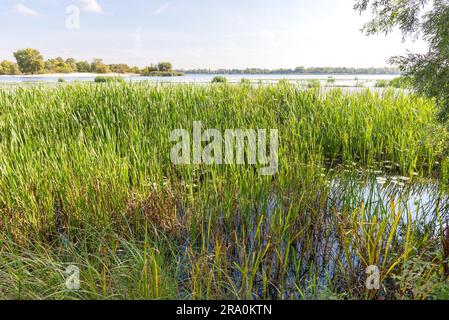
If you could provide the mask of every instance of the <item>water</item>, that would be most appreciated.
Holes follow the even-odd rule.
[[[281,80],[298,81],[317,80],[324,84],[334,86],[341,86],[354,87],[358,86],[373,87],[377,80],[391,80],[399,75],[340,75],[336,74],[324,75],[304,75],[282,74],[271,74],[267,75],[261,74],[234,74],[232,75],[223,75],[232,83],[240,82],[243,79],[247,79],[253,82],[276,83]],[[88,82],[93,82],[97,75],[89,74],[78,74],[74,75],[66,74],[68,75],[28,76],[0,76],[0,83],[30,83],[40,82],[51,83],[58,82],[58,79],[62,78],[67,82],[79,81]],[[212,74],[188,74],[181,77],[150,77],[131,75],[122,76],[128,81],[144,81],[159,82],[182,83],[210,83],[213,78],[218,75]],[[328,80],[333,78],[333,82]]]
[[[338,275],[338,268],[346,266],[343,249],[335,228],[337,225],[334,217],[343,211],[345,216],[349,215],[364,202],[365,206],[365,216],[367,225],[373,222],[373,216],[377,217],[378,221],[389,220],[391,225],[395,214],[401,212],[402,216],[398,229],[405,228],[409,222],[414,230],[427,230],[431,236],[437,236],[441,233],[440,220],[445,221],[449,213],[449,195],[441,190],[435,181],[415,182],[406,177],[383,176],[370,176],[363,179],[338,176],[332,178],[329,182],[329,192],[326,203],[323,208],[326,218],[325,223],[321,222],[324,229],[316,228],[313,246],[312,250],[308,252],[313,259],[302,266],[300,270],[305,278],[298,278],[298,271],[292,263],[285,275],[285,282],[281,292],[284,297],[294,297],[299,300],[301,296],[297,291],[298,284],[307,287],[316,283],[318,289],[317,293],[327,288],[329,280]],[[276,195],[272,195],[266,202],[267,220],[265,234],[270,234],[270,217],[275,214],[275,210],[282,210],[282,204]],[[297,257],[307,257],[307,249],[300,240],[292,244]],[[306,275],[313,266],[318,273],[318,278],[308,279]],[[360,265],[360,258],[355,254],[352,258],[352,264],[356,266]],[[279,256],[284,256],[287,243],[283,243],[279,252]],[[277,254],[273,253],[271,259],[274,264],[279,263]],[[396,205],[394,214],[389,210],[391,201]],[[253,244],[253,238],[251,233],[249,243]],[[239,283],[241,279],[236,277],[234,282]],[[259,292],[262,292],[262,284],[258,283],[260,287]],[[235,261],[239,261],[238,256],[234,256]],[[275,292],[273,297],[277,296],[280,292]],[[270,278],[276,278],[275,272]],[[259,225],[255,220],[253,226]],[[311,298],[317,298],[313,294]]]
[[[411,182],[407,177],[390,176],[384,177],[382,176],[377,178],[371,177],[366,180],[342,180],[337,178],[332,180],[330,184],[330,191],[327,211],[340,210],[345,207],[357,208],[363,202],[366,206],[368,216],[375,216],[380,208],[387,209],[390,205],[390,201],[394,202],[397,208],[400,208],[403,213],[405,223],[409,212],[413,220],[428,223],[436,220],[438,211],[441,216],[447,216],[449,212],[449,195],[441,190],[436,182],[421,183],[417,182]]]

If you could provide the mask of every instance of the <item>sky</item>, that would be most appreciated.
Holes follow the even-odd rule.
[[[106,63],[125,63],[142,67],[160,61],[171,61],[175,68],[245,68],[249,67],[268,68],[287,68],[320,66],[377,67],[388,66],[387,60],[390,56],[404,54],[406,50],[425,51],[425,44],[420,42],[403,42],[399,32],[388,35],[366,36],[359,29],[371,18],[369,14],[361,16],[352,9],[355,0],[106,0],[0,0],[0,59],[14,60],[12,53],[17,49],[29,47],[38,49],[47,58],[63,57],[89,61],[97,57],[103,58]]]

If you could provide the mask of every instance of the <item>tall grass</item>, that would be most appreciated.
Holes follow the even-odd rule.
[[[380,94],[366,90],[348,95],[339,90],[320,92],[319,88],[306,89],[284,83],[266,86],[240,85],[162,85],[107,83],[103,84],[73,84],[52,88],[41,87],[0,89],[0,242],[0,293],[7,298],[123,298],[146,299],[171,298],[229,298],[264,299],[411,297],[416,299],[415,289],[420,285],[405,279],[404,270],[413,269],[412,262],[427,263],[429,276],[435,283],[430,292],[420,293],[417,298],[428,298],[440,287],[445,256],[441,252],[445,218],[443,205],[439,202],[429,210],[439,213],[418,225],[410,219],[405,222],[399,218],[410,209],[390,199],[359,198],[365,191],[352,188],[338,193],[337,197],[345,206],[329,205],[333,177],[347,171],[352,174],[362,168],[413,178],[422,177],[447,179],[447,161],[444,156],[448,133],[435,122],[434,102],[416,95],[390,91]],[[192,130],[193,121],[202,121],[203,128],[230,129],[279,129],[279,173],[273,177],[261,177],[254,166],[175,166],[170,162],[170,130],[181,128]],[[372,293],[364,289],[364,268],[371,263],[379,265],[386,288]],[[65,288],[63,270],[68,263],[81,267],[82,290],[70,291]]]

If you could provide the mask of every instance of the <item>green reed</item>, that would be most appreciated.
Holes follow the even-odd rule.
[[[439,253],[444,236],[437,227],[443,225],[441,214],[420,225],[399,221],[399,208],[387,197],[377,205],[373,195],[362,201],[359,189],[345,189],[336,196],[344,206],[329,205],[332,179],[346,170],[351,177],[361,168],[414,178],[421,177],[447,179],[448,162],[445,157],[447,133],[435,120],[434,102],[420,96],[389,90],[379,93],[365,90],[350,94],[337,89],[323,90],[281,83],[277,85],[162,85],[109,83],[105,84],[69,84],[52,88],[42,87],[0,89],[0,239],[2,243],[0,254],[0,294],[7,298],[115,299],[204,298],[245,299],[370,298],[386,294],[382,290],[371,292],[364,291],[363,272],[368,263],[378,263],[384,280],[397,283],[387,297],[410,297],[412,283],[400,276],[412,261],[429,264],[428,279],[441,277],[443,256]],[[279,172],[273,177],[259,176],[256,166],[232,165],[173,165],[170,160],[170,131],[181,128],[191,131],[194,121],[201,121],[203,128],[230,129],[279,129]],[[81,268],[82,291],[70,291],[65,288],[63,270],[70,263]],[[432,293],[420,293],[419,298],[427,298]],[[421,257],[431,251],[432,257]]]

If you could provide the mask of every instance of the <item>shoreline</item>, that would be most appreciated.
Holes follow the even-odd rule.
[[[104,74],[96,73],[45,73],[47,74],[25,75],[0,75],[0,77],[17,78],[44,78],[63,77],[67,77],[88,78],[100,76],[124,76],[122,77],[131,76],[141,76],[138,74],[130,74],[108,73]]]
[[[400,76],[400,74],[395,75],[391,74],[374,74],[376,75],[366,74],[355,75],[349,74],[237,74],[193,73],[186,73],[183,75],[192,77],[199,76],[217,76],[238,77],[238,78],[243,77],[255,78],[260,77],[260,79],[269,78],[279,79],[288,78],[308,79],[325,80],[332,78],[335,80],[344,79],[369,80],[388,79]],[[107,73],[103,74],[99,73],[45,73],[47,74],[27,75],[0,75],[0,79],[3,78],[59,78],[57,77],[66,78],[74,77],[79,78],[91,78],[99,76],[103,76],[107,77],[110,76],[131,77],[146,76],[141,74],[131,73],[124,74],[118,73]],[[147,77],[158,77],[158,75],[147,75]]]

